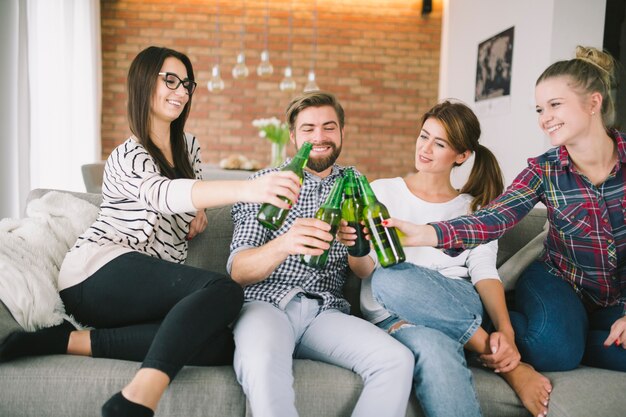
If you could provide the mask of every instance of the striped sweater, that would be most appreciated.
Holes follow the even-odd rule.
[[[173,262],[181,263],[185,261],[187,254],[187,242],[185,238],[189,229],[189,224],[196,215],[196,210],[192,204],[191,189],[196,180],[192,179],[170,179],[161,175],[156,162],[142,145],[130,137],[112,152],[105,165],[102,189],[102,201],[98,217],[88,230],[81,235],[66,256],[59,275],[59,290],[75,285],[83,281],[111,260],[124,253],[135,251]],[[186,142],[190,160],[197,178],[201,178],[199,143],[194,137],[186,133]]]

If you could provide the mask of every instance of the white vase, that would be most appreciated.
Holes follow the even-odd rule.
[[[286,159],[287,153],[286,155],[287,148],[286,144],[280,144],[272,141],[271,146],[271,159],[270,166],[275,167],[280,166]]]

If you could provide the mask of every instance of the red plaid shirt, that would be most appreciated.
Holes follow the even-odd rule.
[[[603,307],[621,304],[626,315],[626,168],[626,140],[624,134],[613,130],[611,134],[617,144],[619,160],[607,179],[597,187],[576,170],[565,147],[554,148],[542,155],[528,160],[528,167],[522,171],[504,193],[484,208],[470,215],[432,224],[437,232],[440,248],[448,248],[450,253],[471,248],[481,243],[499,238],[519,221],[540,201],[546,206],[550,226],[548,235],[544,244],[545,250],[542,259],[552,271],[567,281],[587,304]]]

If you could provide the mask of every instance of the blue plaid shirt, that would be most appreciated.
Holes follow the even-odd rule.
[[[592,308],[622,305],[626,314],[626,182],[626,140],[623,133],[612,130],[611,135],[617,144],[618,161],[608,177],[602,184],[596,186],[576,170],[565,147],[554,148],[542,155],[528,160],[528,167],[523,170],[504,193],[483,209],[477,211],[471,215],[444,222],[433,223],[438,235],[439,248],[470,248],[486,241],[497,239],[517,223],[540,201],[546,206],[550,227],[544,246],[545,250],[542,259],[552,271],[568,282],[587,305]]]
[[[346,247],[335,240],[331,246],[326,266],[321,270],[309,267],[302,263],[299,255],[290,255],[266,280],[247,286],[244,290],[246,301],[256,300],[268,302],[280,308],[286,303],[280,303],[286,296],[301,292],[323,299],[322,309],[337,309],[348,313],[350,305],[343,297],[343,290],[348,268]],[[316,212],[329,194],[335,181],[341,177],[345,168],[334,164],[331,174],[325,178],[320,178],[306,171],[298,200],[289,212],[282,227],[276,231],[271,231],[260,224],[256,218],[261,205],[256,203],[238,203],[233,206],[231,213],[234,224],[233,238],[230,246],[231,252],[228,262],[230,268],[234,254],[242,250],[261,246],[288,231],[297,218],[313,218]],[[280,167],[260,171],[251,177],[252,179],[280,169]]]

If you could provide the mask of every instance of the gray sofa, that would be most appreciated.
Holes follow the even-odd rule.
[[[99,416],[99,410],[104,401],[124,386],[138,368],[139,363],[63,355],[24,358],[0,365],[0,417],[84,417]],[[230,366],[216,367],[185,367],[167,391],[159,406],[156,416],[204,417],[251,416],[245,397]],[[547,374],[554,387],[550,405],[550,416],[622,416],[626,414],[626,374],[584,367],[573,371]],[[296,360],[294,367],[297,406],[302,417],[349,416],[361,390],[362,384],[360,377],[350,371],[326,364],[307,360]],[[509,277],[506,281],[507,289],[512,286],[520,266],[536,256],[540,248],[541,234],[545,219],[545,210],[535,209],[522,223],[500,240],[499,270]],[[224,273],[232,231],[229,206],[207,210],[209,226],[204,233],[190,242],[188,264]],[[496,417],[528,415],[511,389],[500,377],[482,368],[472,367],[473,373],[484,415]],[[0,340],[19,327],[4,305],[0,303]],[[358,315],[359,280],[351,276],[345,288],[345,295],[353,305],[353,313]],[[415,398],[411,396],[406,416],[423,416]],[[72,193],[95,204],[99,204],[100,196],[96,194]],[[34,190],[28,198],[32,199],[42,196],[48,190]]]

